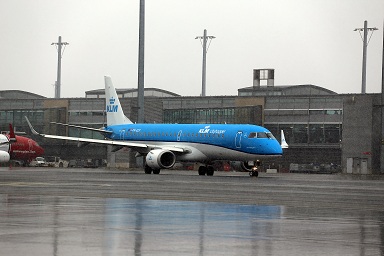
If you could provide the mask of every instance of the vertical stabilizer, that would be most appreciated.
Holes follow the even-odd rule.
[[[282,129],[281,132],[281,148],[285,149],[289,147],[285,139],[284,133]]]
[[[117,94],[115,89],[112,83],[111,77],[107,76],[105,76],[105,88],[106,106],[107,120],[107,124],[108,126],[112,125],[121,124],[128,124],[132,123],[124,114]]]
[[[9,140],[13,142],[17,141],[16,140],[16,137],[14,131],[14,129],[11,123],[9,125]]]

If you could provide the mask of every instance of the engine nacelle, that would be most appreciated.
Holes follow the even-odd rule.
[[[8,162],[10,160],[10,156],[9,152],[10,148],[10,145],[8,137],[2,134],[0,134],[0,162]]]
[[[10,158],[10,154],[8,152],[4,151],[0,151],[0,162],[2,163],[9,162]]]
[[[158,149],[154,149],[156,150],[152,150],[147,154],[146,159],[146,164],[153,169],[167,169],[173,167],[176,161],[176,157],[174,153],[170,151],[166,150]]]

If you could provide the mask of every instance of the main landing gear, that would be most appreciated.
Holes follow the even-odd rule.
[[[145,163],[144,172],[147,174],[153,174],[151,173],[156,174],[160,174],[160,169],[153,169],[146,164]]]
[[[202,166],[199,166],[198,170],[198,174],[202,176],[206,175],[209,176],[213,176],[214,172],[214,167],[210,165],[206,166],[204,165],[200,165]]]

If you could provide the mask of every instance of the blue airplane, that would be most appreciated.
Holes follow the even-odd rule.
[[[151,124],[145,123],[137,124],[133,123],[125,116],[115,89],[109,76],[105,76],[105,88],[106,104],[107,126],[99,129],[59,123],[55,124],[101,132],[105,136],[106,140],[73,137],[43,134],[36,132],[27,118],[26,119],[33,134],[48,138],[75,141],[83,143],[94,143],[111,145],[118,149],[124,147],[128,147],[136,151],[138,156],[145,156],[145,164],[144,171],[148,174],[159,174],[161,169],[168,169],[173,167],[176,162],[188,162],[199,163],[198,174],[212,176],[214,173],[213,162],[218,160],[239,161],[243,170],[249,172],[250,176],[258,176],[258,166],[261,160],[281,156],[287,145],[282,132],[282,146],[278,142],[269,130],[261,126],[246,124]]]

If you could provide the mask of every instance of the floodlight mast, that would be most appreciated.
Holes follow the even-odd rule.
[[[65,46],[69,44],[69,43],[61,41],[61,36],[59,36],[58,41],[57,43],[51,43],[51,45],[56,45],[58,54],[58,58],[57,75],[57,79],[55,83],[55,98],[60,98],[61,90],[61,59],[65,49]],[[64,44],[64,48],[62,52],[62,47]]]
[[[364,21],[364,28],[357,28],[353,31],[359,31],[361,37],[361,32],[363,32],[363,38],[362,36],[363,44],[363,54],[362,73],[362,86],[361,93],[364,94],[366,93],[366,71],[367,51],[367,46],[371,38],[374,31],[379,29],[375,28],[377,27],[369,28],[367,26],[367,21]],[[371,31],[371,34],[369,40],[367,40],[368,35],[368,31]]]
[[[138,117],[137,122],[140,123],[144,123],[145,121],[144,110],[144,67],[145,33],[145,0],[140,0],[139,26],[139,43],[138,66],[138,96],[137,101],[138,113]]]
[[[207,36],[207,31],[205,28],[203,36],[198,36],[194,39],[200,39],[200,41],[202,41],[203,52],[203,56],[202,73],[202,91],[201,96],[206,96],[206,54],[210,44],[211,40],[215,38],[215,36]],[[210,40],[208,46],[207,48],[207,42],[208,38]]]

